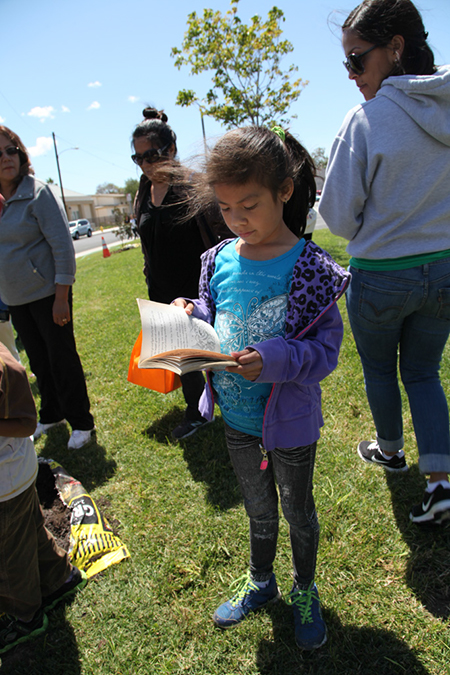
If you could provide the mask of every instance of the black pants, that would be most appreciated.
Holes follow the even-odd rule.
[[[195,371],[184,375],[181,377],[182,389],[187,406],[185,413],[185,417],[190,421],[196,421],[202,419],[198,408],[199,400],[202,394],[205,384],[205,380],[202,371]]]
[[[9,307],[12,320],[27,353],[32,371],[36,376],[41,397],[40,418],[41,423],[53,423],[65,418],[73,429],[88,430],[94,428],[94,421],[90,411],[90,405],[82,366],[76,349],[72,320],[62,327],[54,323],[52,312],[55,295],[23,305]],[[70,292],[69,301],[72,316],[72,297]]]
[[[269,462],[265,471],[260,468],[262,457],[260,445],[261,439],[236,430],[225,424],[226,439],[230,457],[244,498],[245,509],[250,520],[250,570],[253,581],[265,581],[271,578],[277,546],[279,517],[277,484],[283,513],[289,525],[294,577],[297,588],[306,590],[314,578],[319,538],[319,527],[313,495],[313,477],[316,448],[316,442],[306,446],[287,448],[276,448],[268,453]]]

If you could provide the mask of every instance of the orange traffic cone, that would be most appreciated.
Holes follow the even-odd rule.
[[[110,257],[110,252],[106,244],[104,237],[102,235],[103,258],[104,257],[105,258]]]

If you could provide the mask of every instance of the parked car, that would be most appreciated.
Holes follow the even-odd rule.
[[[85,235],[89,237],[93,236],[92,235],[92,228],[90,222],[86,219],[80,219],[69,222],[69,228],[71,235],[73,239],[78,240],[80,236]]]

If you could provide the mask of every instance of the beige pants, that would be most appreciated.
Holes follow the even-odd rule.
[[[41,605],[42,597],[51,594],[59,588],[70,575],[71,567],[67,553],[57,545],[55,540],[44,525],[44,519],[34,484],[18,496],[0,503],[0,611],[25,621],[31,621]]]
[[[6,346],[17,361],[20,362],[20,357],[15,344],[15,339],[13,330],[11,320],[8,321],[0,322],[0,341]]]

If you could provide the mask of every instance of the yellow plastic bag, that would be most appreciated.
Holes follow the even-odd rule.
[[[68,474],[62,466],[55,461],[50,459],[39,458],[39,462],[48,464],[55,478],[55,485],[62,502],[71,510],[69,557],[72,564],[86,572],[87,576],[91,577],[110,566],[130,556],[128,549],[114,533],[107,519],[102,515],[93,499],[86,491],[82,484]]]

